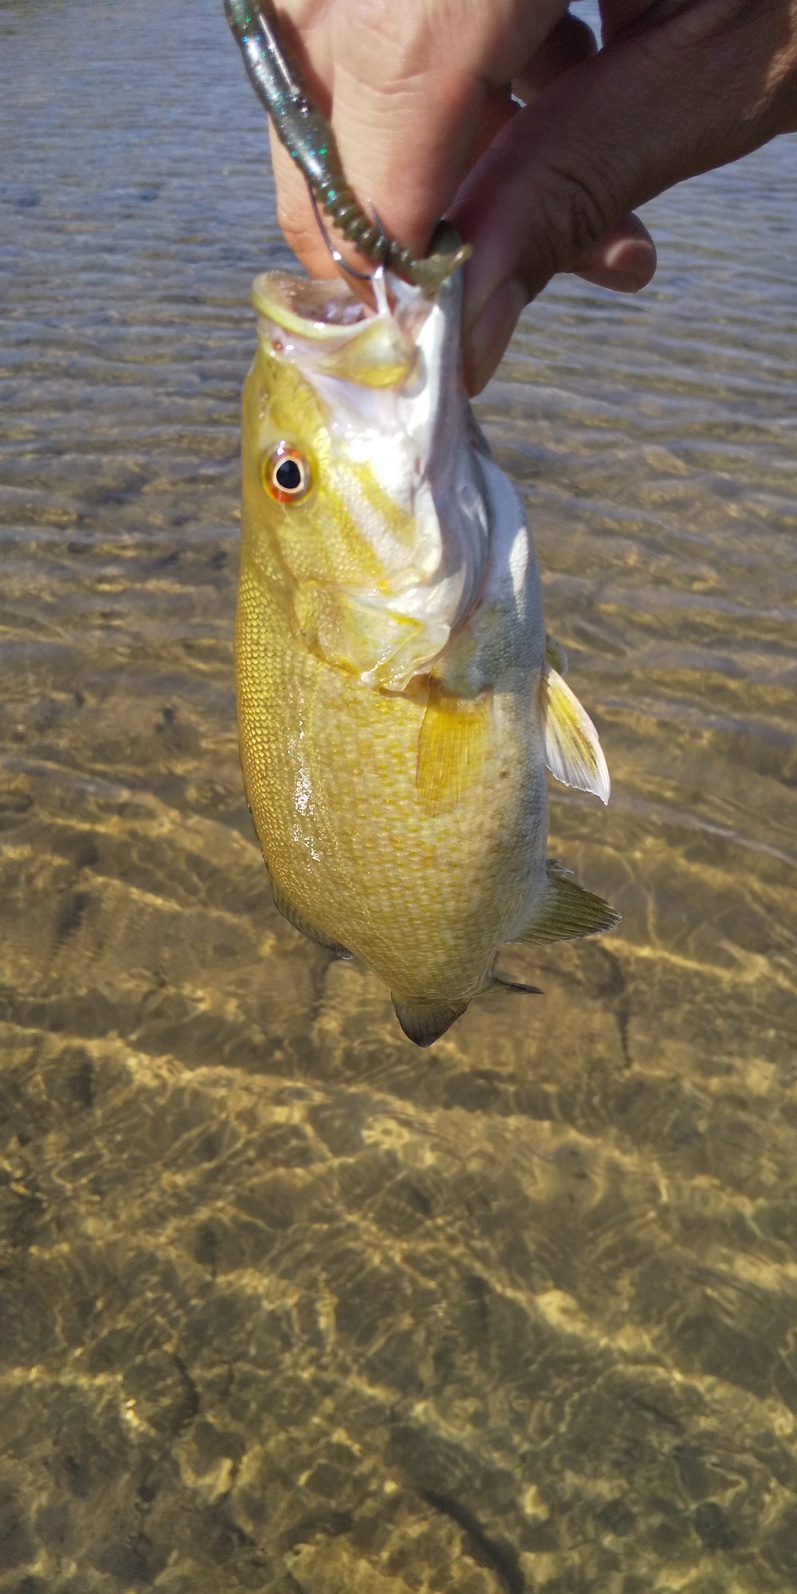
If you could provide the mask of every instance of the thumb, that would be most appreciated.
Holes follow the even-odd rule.
[[[737,158],[797,123],[797,9],[771,0],[697,0],[667,20],[616,38],[596,56],[557,79],[505,126],[463,185],[449,216],[475,250],[466,272],[464,320],[466,361],[470,389],[478,392],[500,361],[523,305],[537,295],[555,273],[580,268],[633,208],[687,177]]]

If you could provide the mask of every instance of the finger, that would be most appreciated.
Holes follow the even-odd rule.
[[[385,0],[329,0],[325,37],[311,35],[307,61],[312,77],[323,77],[333,127],[346,177],[365,208],[374,205],[389,235],[419,255],[425,252],[433,228],[449,206],[468,170],[514,109],[508,84],[517,61],[528,60],[566,9],[566,0],[490,0],[459,0],[458,6],[430,7],[425,0],[405,0],[398,6]],[[313,224],[311,209],[296,169],[281,149],[275,158],[281,224],[290,243],[311,271],[328,271],[324,247]]]
[[[797,71],[797,16],[792,20],[792,37],[784,41],[782,8],[773,0],[750,5],[748,0],[696,0],[692,6],[643,34],[622,35],[594,58],[556,80],[506,126],[466,182],[450,217],[475,248],[466,272],[465,320],[469,382],[474,391],[485,383],[500,358],[520,309],[559,270],[610,268],[629,264],[630,240],[613,256],[616,237],[602,266],[591,254],[632,208],[684,178],[738,157],[792,123]]]
[[[478,160],[518,108],[517,98],[529,99],[557,75],[595,53],[595,38],[586,24],[565,13],[511,84],[490,81],[501,70],[500,47],[487,52],[487,73],[477,73],[475,43],[471,37],[470,53],[457,68],[454,52],[441,47],[440,38],[427,40],[426,69],[407,91],[405,104],[399,94],[401,66],[382,48],[380,58],[391,63],[397,83],[389,92],[382,83],[370,112],[358,76],[351,81],[352,52],[349,48],[337,73],[334,105],[319,72],[322,64],[333,65],[333,53],[318,40],[314,52],[302,51],[302,42],[292,36],[290,41],[316,102],[331,114],[339,144],[352,146],[344,161],[347,175],[364,203],[372,202],[390,235],[422,255],[431,231],[452,200],[466,172]],[[288,243],[311,274],[325,277],[336,270],[297,166],[272,134],[272,153],[277,189],[279,221]],[[508,70],[518,61],[519,46],[535,44],[543,21],[540,7],[535,32],[524,40],[516,38],[505,64]],[[382,127],[387,143],[380,153],[375,151],[373,122]],[[364,264],[338,237],[334,242],[354,266]],[[435,55],[446,56],[445,72],[435,65]],[[398,159],[399,167],[393,180],[390,166]],[[552,0],[561,11],[563,0]]]
[[[513,90],[519,100],[527,103],[564,72],[584,61],[591,59],[597,51],[597,44],[591,28],[582,20],[573,16],[568,12],[555,26],[531,60],[513,79]]]
[[[497,101],[503,101],[504,115],[512,115],[508,89],[516,65],[530,60],[567,9],[567,0],[460,0],[455,4],[431,5],[425,0],[350,0],[334,13],[338,31],[334,40],[333,121],[346,175],[360,198],[375,205],[390,235],[416,253],[424,253],[436,222],[446,213],[476,156],[483,127],[495,117]]]
[[[641,220],[632,212],[580,257],[571,268],[575,274],[592,283],[619,292],[637,292],[648,285],[655,273],[657,261],[655,243]]]
[[[271,151],[277,198],[277,219],[287,242],[311,276],[331,276],[337,270],[324,234],[353,266],[361,268],[368,265],[331,227],[326,231],[324,220],[316,215],[301,171],[271,129]],[[388,236],[403,242],[410,236],[409,248],[419,255],[424,255],[428,238],[447,206],[443,203],[435,209],[433,197],[421,206],[419,193],[413,187],[407,197],[415,208],[416,236],[397,230],[395,208],[377,198],[368,201],[365,190],[352,183],[365,208],[376,210]],[[503,89],[480,89],[476,128],[471,137],[472,148],[468,166],[476,162],[519,108],[508,86]],[[447,184],[451,189],[448,202],[455,196],[454,180],[449,173]]]
[[[306,182],[300,170],[271,130],[271,150],[277,197],[277,218],[286,242],[311,276],[328,277],[336,275],[336,267],[313,209]]]

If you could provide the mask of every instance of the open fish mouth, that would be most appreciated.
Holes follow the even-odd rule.
[[[252,290],[252,301],[256,312],[289,333],[318,342],[337,340],[348,331],[362,327],[374,314],[342,279],[312,279],[281,271],[262,273],[255,279]]]
[[[462,287],[460,267],[467,255],[453,229],[442,223],[438,231],[439,248],[434,257],[440,263],[435,291],[407,282],[381,266],[368,281],[375,302],[370,306],[341,279],[309,279],[278,270],[259,275],[253,284],[252,301],[273,354],[289,356],[328,349],[331,362],[312,360],[315,367],[363,386],[378,388],[401,385],[417,368],[422,354],[422,379],[444,364],[461,386],[460,334]],[[351,358],[342,354],[351,345]]]
[[[360,387],[380,389],[402,387],[416,370],[423,327],[438,305],[416,288],[395,282],[396,292],[388,291],[384,273],[378,273],[377,303],[373,309],[362,302],[343,281],[302,279],[280,271],[259,275],[253,286],[253,303],[258,315],[263,339],[276,359],[292,360],[316,379],[326,375]]]

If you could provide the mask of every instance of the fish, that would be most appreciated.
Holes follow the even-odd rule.
[[[495,461],[466,397],[462,355],[462,268],[471,250],[442,222],[422,260],[388,238],[376,216],[368,217],[345,177],[331,126],[312,104],[282,40],[272,0],[223,0],[250,79],[282,142],[302,170],[314,205],[373,269],[362,273],[325,239],[335,262],[355,284],[264,272],[252,286],[259,341],[242,400],[242,538],[235,641],[236,699],[244,786],[279,912],[299,931],[340,958],[357,957],[387,984],[401,1029],[419,1048],[434,1044],[483,992],[500,988],[540,994],[536,987],[503,980],[494,967],[499,947],[515,940],[532,946],[613,930],[620,917],[602,898],[582,888],[562,863],[547,857],[547,774],[608,801],[610,778],[595,727],[567,683],[565,651],[545,632],[540,574],[521,498]]]
[[[500,945],[517,941],[533,946],[614,929],[619,916],[602,898],[583,889],[559,861],[547,859],[547,772],[608,802],[609,773],[594,725],[565,680],[564,651],[546,636],[539,569],[522,500],[494,459],[467,400],[462,371],[461,326],[462,274],[457,265],[433,293],[385,272],[377,278],[377,303],[370,309],[344,282],[304,279],[286,272],[263,273],[253,285],[259,340],[242,403],[242,545],[235,648],[239,735],[245,788],[278,909],[298,930],[339,956],[355,956],[387,985],[403,1032],[421,1048],[434,1043],[482,992],[505,985],[493,967]]]

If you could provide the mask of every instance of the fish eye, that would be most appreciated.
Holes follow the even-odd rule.
[[[281,443],[264,458],[262,476],[264,488],[273,500],[280,503],[296,502],[306,497],[312,485],[312,475],[309,463],[303,454],[285,443]]]

